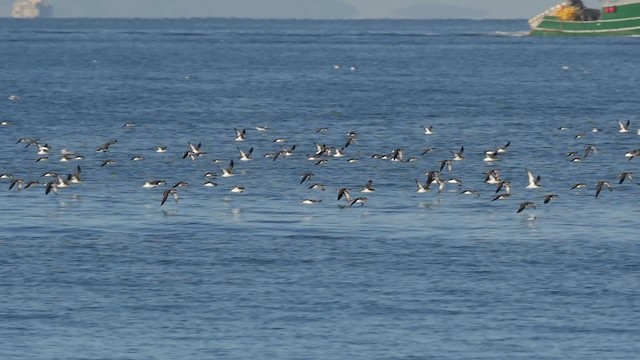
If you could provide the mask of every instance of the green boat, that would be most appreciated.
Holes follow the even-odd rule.
[[[627,36],[640,35],[640,0],[600,0],[601,9],[596,9],[585,7],[581,0],[570,0],[557,5],[529,20],[531,30],[530,35],[537,36],[610,35]]]

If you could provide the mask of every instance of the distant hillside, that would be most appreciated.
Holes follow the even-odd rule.
[[[350,18],[357,17],[358,10],[340,0],[220,0],[213,1],[209,0],[55,0],[56,17],[145,17],[167,18],[182,17],[235,17],[258,18],[294,18],[331,19]]]
[[[393,17],[411,19],[448,19],[457,18],[472,19],[485,18],[490,14],[486,11],[481,9],[471,8],[445,4],[417,4],[394,10],[393,13]]]

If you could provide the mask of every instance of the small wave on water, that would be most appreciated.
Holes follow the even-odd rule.
[[[494,36],[511,37],[522,37],[529,36],[529,31],[496,31],[497,32],[493,33]]]

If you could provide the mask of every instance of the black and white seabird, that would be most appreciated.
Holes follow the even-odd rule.
[[[439,183],[444,183],[444,182],[441,177],[441,175],[439,171],[432,171],[434,170],[424,173],[427,177],[426,184],[429,186],[434,183],[441,184]]]
[[[528,179],[528,184],[525,188],[532,189],[538,188],[541,186],[540,183],[541,178],[540,175],[536,176],[535,177],[533,173],[527,169],[525,169],[527,173]]]
[[[283,147],[273,156],[273,161],[277,160],[280,157],[284,158],[285,157],[291,156],[296,148],[296,147],[295,143],[291,148],[287,149]],[[267,157],[268,154],[264,156]]]
[[[630,120],[626,120],[628,121],[625,123],[620,122],[622,121],[618,121],[618,128],[619,128],[618,132],[622,133],[626,133],[630,132]]]
[[[415,179],[415,182],[417,187],[416,192],[418,193],[422,193],[429,192],[430,190],[430,184],[428,183],[424,183],[424,184],[417,179]]]
[[[352,144],[357,143],[357,140],[356,135],[350,135],[345,143],[343,147],[344,148],[346,149],[348,147]]]
[[[609,191],[613,191],[612,190],[611,184],[607,181],[598,181],[596,185],[596,192],[595,196],[597,199],[599,195],[603,188],[605,187],[609,189]]]
[[[253,151],[253,147],[252,147],[247,151],[246,152],[239,148],[238,149],[238,150],[240,154],[240,161],[251,161],[252,159],[252,157],[251,156]]]
[[[222,172],[222,177],[231,177],[235,175],[234,172],[234,162],[235,161],[231,160],[229,166],[226,168],[220,168]]]
[[[312,179],[315,175],[314,173],[310,172],[305,172],[301,174],[301,179],[300,184],[304,183],[304,182]]]
[[[314,183],[308,187],[308,189],[315,190],[325,191],[326,189],[326,185],[321,183]]]
[[[49,181],[46,185],[45,190],[45,194],[49,194],[52,190],[57,196],[58,192],[58,189],[57,182],[55,181]]]
[[[350,188],[339,188],[337,192],[337,198],[338,202],[343,196],[348,204],[351,201]]]
[[[457,152],[451,151],[452,155],[453,155],[453,159],[451,160],[458,161],[459,161],[464,159],[464,146],[462,146],[460,150]]]
[[[618,174],[619,181],[619,184],[621,184],[627,179],[631,181],[634,179],[632,177],[633,173],[628,171],[624,171]]]
[[[637,150],[631,150],[625,153],[625,157],[628,157],[630,162],[634,157],[639,156],[640,156],[640,149],[635,149]]]
[[[375,190],[373,187],[373,182],[372,180],[368,180],[368,182],[364,185],[361,188],[360,192],[368,193],[369,192],[375,192]]]
[[[592,153],[595,154],[596,154],[598,149],[597,148],[596,146],[592,144],[587,144],[589,145],[585,145],[584,154],[581,158],[586,159],[588,155]]]
[[[320,199],[305,199],[301,201],[302,204],[309,205],[317,204],[323,201]]]
[[[166,181],[162,180],[147,180],[149,181],[144,181],[144,183],[142,186],[142,187],[147,188],[154,188],[159,186],[166,185]]]
[[[62,177],[57,177],[57,178],[53,180],[48,182],[45,188],[45,194],[48,194],[53,191],[56,196],[58,193],[58,189],[63,188],[68,186],[68,184],[65,179],[61,178]]]
[[[343,147],[339,149],[335,147],[333,157],[339,158],[340,157],[344,157],[345,155],[345,148]]]
[[[491,162],[499,160],[498,159],[498,154],[497,150],[486,150],[484,154],[485,154],[483,161],[487,162]]]
[[[435,151],[435,148],[431,147],[423,149],[423,152],[422,150],[421,156],[423,156],[431,152]]]
[[[31,181],[27,182],[25,186],[23,187],[26,189],[33,186],[37,186],[42,185],[39,181],[35,180],[37,181]]]
[[[189,183],[185,181],[180,181],[176,183],[171,187],[174,188],[189,186]]]
[[[195,145],[190,142],[188,142],[189,150],[187,150],[194,154],[198,154],[202,152],[201,148],[202,146],[201,142],[200,142],[196,145]]]
[[[67,178],[68,183],[77,184],[82,182],[81,173],[81,167],[78,165],[75,172],[73,174],[69,174]]]
[[[64,162],[83,160],[85,158],[83,155],[79,155],[74,153],[66,153],[68,154],[64,154],[60,157],[59,161]]]
[[[368,200],[368,198],[364,197],[358,197],[354,199],[349,203],[349,205],[350,207],[354,205],[355,204],[360,204],[362,207]]]
[[[230,192],[235,193],[244,193],[246,190],[246,188],[241,186],[237,186],[237,185],[231,188]]]
[[[404,149],[402,149],[398,148],[398,149],[393,150],[391,154],[390,155],[390,160],[396,162],[401,162],[403,161]]]
[[[26,144],[25,148],[29,147],[31,145],[35,145],[40,140],[37,138],[19,138],[16,143],[16,144],[20,143],[24,143]]]
[[[161,207],[167,200],[169,195],[172,195],[174,199],[174,200],[177,204],[179,198],[177,190],[175,188],[171,188],[164,191],[163,190],[163,195],[161,203]]]
[[[204,156],[207,154],[206,152],[202,151],[195,152],[191,151],[186,151],[183,155],[183,159],[187,158],[188,157],[192,160],[194,160],[199,157]]]
[[[492,169],[487,172],[485,177],[484,182],[488,184],[500,184],[502,181],[500,177],[500,171],[496,169]]]
[[[500,154],[508,152],[508,149],[510,145],[510,141],[505,144],[505,145],[497,147],[495,151],[496,153]]]
[[[453,172],[452,171],[452,160],[446,159],[440,161],[440,172],[446,167],[449,173]]]
[[[104,143],[96,149],[96,152],[108,152],[111,146],[117,143],[117,139],[113,139],[115,140],[111,140]]]
[[[240,130],[234,128],[235,134],[235,141],[244,141],[246,138],[246,129]]]
[[[327,156],[331,155],[333,149],[325,144],[321,144],[315,143],[316,149],[315,155],[318,156]]]
[[[503,200],[507,199],[511,197],[511,194],[509,193],[503,193],[494,196],[491,201],[502,200]]]
[[[11,190],[14,186],[18,185],[17,186],[18,191],[21,191],[23,187],[24,181],[25,180],[18,178],[16,178],[12,180],[10,186],[9,185],[9,190]]]
[[[501,191],[503,188],[505,191],[505,193],[510,194],[511,192],[511,185],[509,181],[506,181],[502,180],[497,183],[497,187],[495,193],[497,193]]]
[[[283,147],[280,152],[280,155],[283,156],[287,157],[293,155],[295,148],[296,150],[296,146],[295,144],[288,149],[287,149]]]
[[[50,152],[51,148],[51,146],[47,144],[40,144],[36,143],[38,150],[37,154],[40,155],[46,155]]]
[[[521,203],[516,213],[519,213],[528,208],[536,208],[536,204],[535,203],[530,201],[526,201]]]

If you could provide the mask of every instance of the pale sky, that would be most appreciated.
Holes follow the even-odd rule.
[[[375,0],[50,0],[54,5],[54,17],[215,17],[284,18],[385,18],[389,17],[414,18],[478,18],[505,19],[509,18],[524,19],[532,17],[563,0]],[[0,0],[0,17],[8,17],[11,13],[11,6],[14,0]],[[598,7],[598,0],[586,0],[585,4],[592,7]]]
[[[376,18],[387,17],[393,14],[393,9],[406,7],[416,4],[444,4],[467,8],[482,10],[488,14],[481,18],[492,18],[496,19],[509,18],[523,19],[532,17],[557,4],[563,2],[563,0],[537,0],[533,1],[525,0],[343,0],[347,3],[356,7],[361,12],[361,17],[370,18]],[[585,4],[592,7],[598,7],[598,0],[585,0]]]

